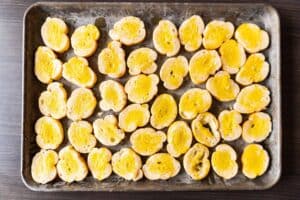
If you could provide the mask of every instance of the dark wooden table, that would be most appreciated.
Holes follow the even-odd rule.
[[[21,62],[22,40],[22,19],[25,9],[35,1],[11,0],[1,0],[0,3],[0,200],[25,199],[90,199],[94,198],[101,199],[189,199],[226,199],[230,200],[237,199],[251,199],[255,200],[260,199],[300,199],[300,0],[271,0],[266,2],[271,4],[278,9],[281,18],[282,48],[282,80],[283,92],[282,96],[283,124],[283,168],[281,180],[272,188],[266,191],[244,191],[222,192],[168,192],[134,193],[45,193],[33,192],[27,189],[22,183],[20,173],[20,155],[21,133],[21,103],[22,98],[21,93],[22,81],[21,72],[22,66]],[[252,0],[247,2],[257,2]]]

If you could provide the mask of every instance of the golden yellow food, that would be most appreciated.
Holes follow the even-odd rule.
[[[239,26],[235,33],[235,37],[238,42],[245,48],[247,52],[251,53],[255,53],[262,50],[266,49],[269,45],[269,38],[268,33],[255,24],[251,23],[244,23],[240,25]]]
[[[179,88],[182,85],[184,77],[188,74],[188,60],[183,56],[179,56],[177,57],[169,58],[165,60],[165,61],[161,67],[160,72],[160,77],[161,79],[164,83],[164,87],[170,90],[174,90]]]
[[[132,16],[128,16],[121,19],[117,22],[116,22],[113,27],[114,28],[109,31],[109,36],[114,40],[120,41],[122,44],[129,45],[127,46],[137,44],[143,41],[146,35],[146,31],[144,25],[144,23],[140,18]]]
[[[212,167],[216,174],[224,178],[225,179],[230,179],[237,175],[238,169],[238,165],[236,161],[237,159],[237,155],[234,149],[230,146],[226,144],[221,144],[217,146],[215,151],[212,154],[211,161]]]
[[[150,48],[144,47],[136,49],[130,53],[127,59],[127,65],[129,69],[129,74],[132,75],[136,75],[142,73],[146,74],[150,74],[154,73],[157,69],[157,65],[155,62],[158,56],[156,52]]]
[[[189,71],[190,77],[193,83],[195,84],[199,84],[203,83],[207,80],[210,75],[214,75],[215,74],[217,70],[221,68],[221,59],[216,50],[200,50],[194,54],[190,60],[189,65]]]
[[[31,169],[31,174],[34,181],[38,183],[45,184],[54,180],[57,175],[56,164],[58,161],[58,156],[56,152],[52,150],[43,150],[42,148],[42,150],[35,154],[32,160]]]
[[[150,101],[157,93],[158,92],[158,88],[157,86],[159,82],[159,78],[158,76],[154,74],[148,75],[141,74],[129,78],[125,85],[125,92],[127,93],[128,97],[129,100],[134,103],[146,103]]]
[[[228,40],[222,44],[219,50],[221,57],[222,62],[222,66],[223,70],[227,71],[228,73],[233,74],[237,73],[239,70],[244,64],[246,60],[246,55],[244,49],[241,44],[240,44],[233,39],[229,39],[231,40]]]
[[[259,53],[254,53],[256,54],[251,54],[247,59],[246,63],[245,63],[237,74],[236,77],[236,81],[241,84],[244,85],[249,85],[253,83],[261,82],[261,81],[265,80],[269,73],[269,63],[265,61],[265,57],[263,54]]]
[[[71,94],[67,102],[67,117],[72,120],[76,121],[87,118],[92,115],[96,106],[97,102],[92,90],[85,88],[76,88]]]
[[[153,43],[156,50],[160,53],[169,57],[176,55],[179,52],[180,48],[180,42],[178,38],[178,34],[176,26],[170,21],[168,20],[160,20],[158,25],[155,28],[153,32]]]
[[[134,151],[143,156],[149,156],[159,151],[163,146],[163,144],[166,140],[166,136],[164,132],[160,131],[156,131],[152,128],[141,128],[132,133],[130,137],[130,142]]]
[[[67,93],[63,86],[63,84],[58,82],[53,82],[47,86],[47,90],[42,92],[39,98],[39,108],[41,113],[46,116],[50,116],[56,119],[60,119],[66,116],[66,111]]]
[[[98,119],[93,122],[93,128],[95,136],[101,144],[108,146],[114,146],[118,144],[125,138],[125,134],[123,130],[119,129],[117,124],[118,124],[117,118],[113,115],[108,115],[103,118]]]
[[[157,129],[161,129],[167,127],[176,119],[177,113],[177,105],[175,100],[173,96],[169,94],[162,94],[158,96],[157,96],[153,103],[151,107],[151,115],[150,122],[153,127]]]
[[[43,116],[36,121],[35,126],[35,131],[37,135],[36,137],[36,141],[39,147],[43,149],[55,149],[59,147],[59,146],[62,142],[64,138],[64,134],[63,127],[59,120],[54,119],[50,117],[44,116]]]
[[[241,113],[246,113],[244,114],[256,112],[263,110],[267,107],[270,102],[270,92],[268,88],[262,85],[256,84],[254,84],[243,88],[238,95],[236,99],[236,101],[234,105],[234,109]]]
[[[97,47],[97,41],[100,37],[100,33],[98,29],[95,25],[91,24],[89,24],[87,25],[81,26],[77,28],[76,28],[71,37],[71,46],[73,47],[75,55],[83,57],[88,57],[90,56],[96,51]]]
[[[77,151],[81,153],[88,153],[92,151],[92,150],[96,145],[97,141],[92,132],[93,132],[93,128],[91,124],[87,121],[78,121],[76,122],[72,122],[69,127],[68,130],[68,139],[71,144],[75,149]]]
[[[65,147],[59,151],[59,160],[56,167],[57,167],[57,171],[59,176],[62,180],[66,182],[71,183],[75,181],[81,181],[87,176],[88,172],[88,168],[84,159],[72,146],[67,146]]]
[[[264,141],[269,135],[271,133],[272,127],[271,117],[266,113],[261,112],[257,112],[252,114],[251,114],[248,119],[248,120],[243,123],[243,129],[242,136],[243,138],[247,143],[260,142]]]
[[[85,58],[76,56],[71,58],[70,58],[67,62],[63,64],[63,69],[62,76],[67,80],[76,85],[80,87],[85,87],[89,88],[93,87],[97,80],[96,74],[93,71],[89,66],[88,62]]]
[[[121,47],[121,43],[120,43],[116,41],[113,41],[108,44],[108,46],[101,51],[98,57],[98,68],[101,74],[107,75],[112,78],[118,78],[122,77],[125,73],[126,71],[125,52]]]
[[[205,48],[206,49],[216,49],[220,47],[224,42],[230,39],[233,35],[234,31],[234,27],[232,23],[218,20],[213,20],[207,24],[203,33],[203,45]]]
[[[193,120],[191,125],[193,134],[196,140],[197,141],[209,147],[213,147],[220,142],[220,134],[218,130],[219,125],[217,120],[215,116],[209,112],[205,112],[198,115],[196,119]]]
[[[251,179],[253,179],[264,174],[266,171],[268,167],[270,158],[267,152],[261,145],[257,144],[248,144],[244,149],[241,160],[242,160],[242,167],[243,165],[242,171],[245,176]]]
[[[189,126],[186,122],[182,121],[176,121],[170,125],[167,132],[167,139],[168,143],[166,147],[169,154],[170,154],[174,157],[178,157],[187,152],[190,147],[191,146],[193,137],[192,132]]]
[[[122,148],[121,150],[113,154],[112,159],[112,166],[114,173],[127,180],[130,180],[137,181],[143,177],[143,171],[141,170],[142,164],[142,162],[140,156],[135,153],[134,151],[129,148]]]
[[[179,28],[179,37],[182,45],[184,45],[185,50],[191,52],[196,50],[199,48],[200,48],[202,41],[202,33],[204,29],[204,23],[201,17],[197,15],[194,15],[184,21]]]
[[[195,118],[197,114],[202,113],[208,111],[211,106],[212,102],[212,98],[209,92],[206,90],[198,88],[194,88],[187,90],[181,97],[179,103],[179,113],[182,118],[187,119],[191,119]]]
[[[124,89],[123,84],[122,86],[119,82],[112,80],[107,80],[100,83],[99,89],[101,97],[101,99],[99,103],[101,110],[107,111],[111,109],[112,110],[115,112],[118,112],[122,110],[125,106],[127,102],[127,96]]]
[[[143,166],[143,171],[146,178],[150,180],[166,180],[171,178],[175,176],[179,173],[181,166],[180,167],[180,162],[178,161],[169,154],[167,153],[158,153],[151,156],[147,159],[145,164]]]
[[[62,63],[57,57],[53,51],[50,48],[42,46],[39,46],[36,51],[35,54],[35,58],[34,71],[35,75],[38,79],[41,82],[47,84],[53,81],[53,80],[57,80],[61,78],[62,74]]]
[[[230,78],[230,74],[228,72],[224,71],[218,71],[213,77],[209,78],[207,82],[206,83],[206,87],[209,92],[217,99],[222,102],[226,102],[230,101],[235,100],[240,90],[238,84],[237,84]]]
[[[219,114],[218,118],[219,124],[219,129],[222,139],[224,139],[226,141],[233,141],[237,139],[241,136],[242,132],[242,128],[240,124],[242,123],[242,115],[238,112],[234,110],[224,110]]]
[[[68,32],[68,28],[66,24],[62,19],[56,18],[47,17],[41,28],[41,36],[43,41],[46,45],[47,46],[57,52],[62,53],[68,50],[70,45],[70,41],[67,34]]]
[[[143,105],[137,104],[129,104],[119,115],[119,127],[126,132],[131,132],[135,130],[139,127],[145,126],[149,121],[150,117],[149,107],[148,104],[141,104]]]
[[[110,163],[112,155],[108,148],[103,147],[101,148],[93,148],[91,152],[88,155],[87,161],[89,170],[91,171],[93,177],[98,180],[101,181],[107,178],[111,175],[112,171],[112,167]]]
[[[209,156],[209,151],[207,147],[199,143],[196,143],[190,148],[184,156],[183,161],[183,165],[186,173],[194,180],[201,180],[205,178],[208,174],[210,170],[210,162],[208,158]]]

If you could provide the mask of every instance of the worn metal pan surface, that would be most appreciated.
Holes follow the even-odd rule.
[[[28,8],[24,16],[24,37],[23,60],[23,110],[22,133],[22,167],[21,172],[23,180],[28,188],[38,191],[156,191],[213,190],[243,190],[266,189],[274,185],[279,179],[281,171],[281,104],[280,69],[280,30],[279,17],[275,9],[269,5],[261,4],[201,3],[87,3],[80,2],[69,3],[48,2],[35,4]],[[151,40],[153,29],[160,19],[169,19],[178,26],[186,18],[196,13],[203,17],[205,24],[213,19],[221,19],[231,21],[236,26],[243,22],[253,22],[266,29],[270,36],[270,47],[264,53],[271,66],[270,75],[264,83],[271,91],[272,102],[266,111],[272,116],[273,129],[269,138],[262,144],[270,154],[271,162],[266,174],[251,181],[243,176],[240,168],[238,175],[230,180],[224,180],[211,171],[208,177],[202,181],[193,181],[182,169],[179,175],[167,181],[149,181],[145,179],[137,182],[126,181],[114,175],[101,182],[94,179],[89,175],[84,181],[67,184],[57,178],[49,184],[43,185],[36,184],[32,179],[30,169],[32,157],[39,149],[35,142],[34,123],[41,115],[38,108],[38,97],[42,91],[46,89],[46,85],[40,83],[33,74],[34,62],[34,53],[39,45],[43,45],[40,34],[40,28],[45,19],[49,16],[62,18],[68,25],[70,29],[69,34],[73,32],[74,28],[84,24],[93,23],[102,31],[97,52],[88,59],[91,66],[97,74],[99,80],[93,90],[99,100],[98,84],[107,78],[100,75],[97,69],[97,56],[100,50],[105,47],[109,39],[107,32],[117,20],[125,16],[132,15],[140,17],[145,23],[147,31],[147,38],[142,44],[131,47],[126,47],[124,51],[128,52],[140,46],[146,46],[153,47]],[[179,97],[186,89],[194,87],[187,78],[180,90],[172,93],[178,102]],[[225,104],[214,103],[211,112],[217,114],[223,109],[232,107],[232,102]],[[241,139],[230,143],[236,150],[239,157],[245,144]],[[72,50],[58,57],[65,61],[73,55]],[[62,80],[69,94],[74,87],[66,81]],[[113,152],[124,146],[128,146],[128,137],[123,143],[112,149]],[[92,121],[98,117],[99,107],[95,114],[87,120]],[[165,56],[159,56],[158,67],[164,62]],[[66,130],[69,120],[64,118],[62,121]],[[180,52],[190,58],[192,53]],[[160,86],[160,93],[164,92],[164,88]],[[69,142],[65,139],[63,146]],[[129,77],[127,76],[120,81],[124,81]]]

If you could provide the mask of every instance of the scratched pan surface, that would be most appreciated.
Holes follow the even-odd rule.
[[[271,6],[260,4],[196,3],[56,3],[40,3],[32,5],[24,15],[23,90],[22,150],[22,167],[21,172],[23,181],[28,188],[38,191],[146,191],[207,190],[243,190],[266,189],[272,186],[279,180],[281,172],[281,124],[280,59],[280,27],[278,14]],[[84,181],[67,184],[58,178],[45,185],[36,184],[31,177],[30,169],[32,157],[39,149],[35,142],[34,123],[41,115],[38,108],[38,96],[47,86],[39,82],[34,75],[33,71],[34,65],[34,53],[39,45],[43,45],[40,34],[41,25],[48,16],[62,18],[70,27],[69,36],[75,28],[83,24],[94,23],[101,31],[101,37],[97,51],[89,60],[90,65],[97,74],[98,80],[93,90],[98,100],[100,96],[97,85],[107,78],[100,74],[97,68],[97,55],[106,45],[109,40],[107,33],[116,21],[124,16],[133,15],[141,18],[145,23],[147,34],[146,40],[141,44],[130,47],[125,47],[126,55],[132,50],[141,46],[153,47],[151,39],[153,29],[160,19],[168,19],[175,23],[178,27],[183,20],[194,14],[202,16],[205,23],[213,19],[219,19],[231,21],[236,26],[243,22],[252,22],[258,24],[270,34],[270,47],[263,52],[270,64],[270,75],[264,83],[271,91],[272,102],[266,111],[272,116],[273,130],[269,137],[262,144],[269,153],[271,160],[268,170],[264,175],[253,180],[249,180],[242,174],[240,168],[236,177],[230,180],[224,180],[218,176],[211,170],[207,178],[201,181],[194,181],[184,172],[183,167],[177,176],[166,181],[149,181],[144,178],[137,182],[126,181],[113,174],[107,179],[101,182],[92,178],[91,173]],[[203,85],[197,86],[193,85],[187,76],[182,87],[177,91],[170,91],[178,101],[183,92],[192,87],[204,87]],[[216,115],[222,110],[232,108],[233,102],[222,104],[215,100],[210,111]],[[229,143],[237,150],[239,167],[241,166],[240,157],[245,143],[241,139]],[[64,62],[73,55],[73,51],[69,49],[67,53],[58,55]],[[125,146],[128,146],[128,134],[126,140],[119,145],[110,149],[114,152]],[[62,79],[69,96],[74,86]],[[100,111],[98,107],[95,113],[87,120],[91,122],[99,116]],[[165,59],[165,56],[160,55],[157,62],[159,67]],[[64,117],[63,121],[65,132],[70,121]],[[182,51],[180,53],[190,58],[192,54]],[[159,93],[166,92],[160,82]],[[129,78],[127,73],[125,77],[120,81],[124,83]],[[68,142],[65,134],[65,140],[60,148],[64,147]],[[182,162],[182,157],[178,159]],[[144,162],[146,158],[142,158]]]

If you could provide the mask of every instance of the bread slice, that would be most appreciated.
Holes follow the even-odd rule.
[[[62,74],[62,62],[58,59],[56,55],[50,48],[43,46],[39,46],[36,51],[35,53],[35,57],[34,72],[39,81],[46,84],[50,83],[54,80],[57,80],[61,78]]]
[[[84,159],[72,146],[66,146],[59,151],[59,160],[57,164],[57,171],[59,176],[62,180],[66,182],[71,183],[75,181],[81,181],[87,176],[88,172],[88,168]]]
[[[58,82],[53,82],[47,86],[47,90],[42,92],[39,98],[39,108],[42,114],[46,116],[50,116],[56,119],[60,119],[66,116],[66,111],[67,93],[63,86],[63,84]]]
[[[96,51],[97,47],[97,41],[100,37],[100,33],[98,29],[95,25],[91,24],[89,24],[87,25],[81,26],[77,28],[76,28],[71,37],[71,44],[74,50],[75,55],[83,57],[88,57],[90,56]]]
[[[68,50],[70,45],[70,41],[68,35],[68,28],[66,24],[62,19],[56,18],[47,17],[41,28],[41,34],[44,44],[53,50],[59,53],[62,53]]]
[[[137,44],[143,41],[146,36],[146,32],[145,28],[144,23],[140,18],[132,16],[126,16],[128,17],[124,17],[115,23],[113,27],[114,28],[109,31],[109,36],[114,40],[120,41],[123,44],[128,46],[132,45]]]
[[[31,174],[33,179],[36,183],[45,184],[55,179],[57,175],[56,164],[58,161],[58,156],[56,152],[52,150],[46,150],[42,149],[42,150],[35,154],[32,160],[31,169]]]

